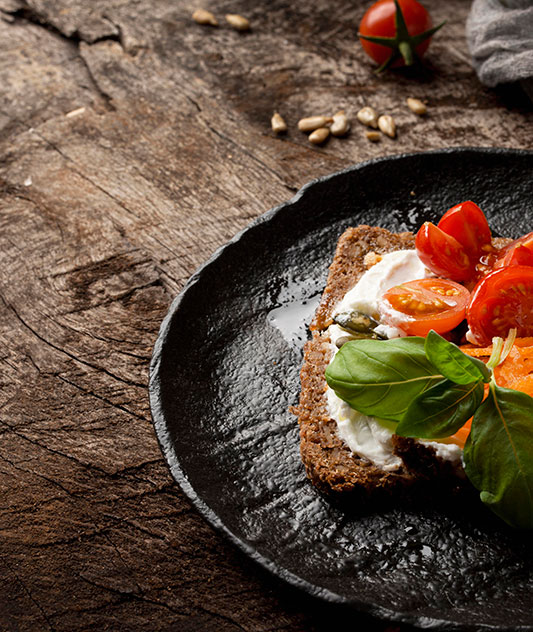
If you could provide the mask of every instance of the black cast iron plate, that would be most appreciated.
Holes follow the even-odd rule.
[[[416,230],[425,219],[438,219],[447,208],[469,198],[480,204],[497,234],[515,237],[530,231],[533,206],[533,152],[463,148],[374,160],[312,182],[288,202],[266,213],[221,249],[191,278],[163,321],[151,364],[150,397],[155,430],[172,474],[201,513],[252,558],[284,580],[328,601],[341,603],[388,620],[445,630],[533,630],[533,552],[529,535],[512,532],[477,505],[469,511],[426,507],[419,510],[400,508],[348,516],[321,497],[307,481],[300,461],[297,423],[288,408],[298,401],[300,368],[306,324],[322,289],[337,239],[346,227],[365,223],[395,230]]]

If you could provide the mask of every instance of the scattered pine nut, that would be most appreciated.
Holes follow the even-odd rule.
[[[377,129],[378,125],[378,115],[375,109],[369,106],[366,106],[357,112],[357,119],[363,124],[372,128]]]
[[[379,142],[381,139],[381,134],[377,131],[367,131],[366,133],[366,137],[369,141],[374,142]]]
[[[350,128],[350,124],[343,109],[333,116],[333,123],[331,124],[330,131],[332,135],[338,137],[346,135]]]
[[[226,14],[225,17],[226,21],[235,29],[242,32],[250,30],[250,24],[248,19],[238,14]]]
[[[309,141],[314,144],[320,144],[324,142],[328,137],[330,133],[329,128],[325,127],[321,127],[314,130],[309,136]]]
[[[282,133],[287,131],[287,125],[284,119],[279,113],[275,112],[271,119],[271,125],[273,132],[278,133],[276,134]]]
[[[195,10],[192,15],[192,19],[199,24],[205,25],[218,26],[218,22],[214,14],[209,11],[200,8]]]
[[[321,116],[311,116],[313,117],[302,118],[298,123],[298,129],[303,132],[311,132],[320,128],[323,128],[327,125],[333,123],[333,118],[329,117]],[[328,132],[329,135],[329,129]]]
[[[394,119],[389,115],[381,115],[378,119],[378,126],[381,131],[386,135],[392,138],[396,138],[396,125]]]
[[[79,115],[84,113],[86,109],[85,107],[79,107],[79,108],[72,110],[65,114],[66,117],[68,118],[75,117]]]
[[[411,111],[418,115],[423,115],[427,113],[427,108],[425,104],[421,100],[414,98],[407,98],[406,101],[408,106]]]

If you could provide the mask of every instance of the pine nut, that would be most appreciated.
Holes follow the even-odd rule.
[[[357,112],[357,119],[363,124],[369,127],[376,129],[378,126],[378,115],[375,109],[369,106],[366,106]]]
[[[309,136],[309,141],[314,144],[320,144],[324,142],[328,137],[330,133],[330,129],[325,127],[321,127],[314,130]]]
[[[408,106],[411,111],[418,115],[423,115],[427,113],[427,108],[425,104],[421,100],[414,98],[407,98],[406,102]]]
[[[196,9],[192,15],[192,19],[199,24],[205,25],[218,26],[218,22],[216,18],[213,13],[204,9]]]
[[[342,110],[333,115],[333,122],[330,128],[331,134],[338,137],[343,136],[349,131],[350,125],[344,110]]]
[[[287,131],[287,125],[284,119],[279,113],[275,112],[271,119],[271,125],[273,132],[278,133],[282,133]]]
[[[381,139],[381,134],[377,131],[367,131],[366,133],[366,137],[369,141],[374,142],[379,142]]]
[[[298,129],[303,132],[310,132],[322,128],[327,125],[333,123],[333,118],[329,117],[321,116],[311,116],[313,117],[302,118],[298,123]]]
[[[392,138],[396,138],[396,125],[394,119],[389,115],[381,115],[378,119],[378,126],[381,131],[386,135]]]
[[[250,29],[250,24],[248,19],[238,14],[226,14],[225,17],[226,21],[235,29],[239,31],[246,31]]]
[[[79,115],[84,113],[86,109],[85,107],[82,107],[75,109],[65,114],[66,117],[69,118],[75,117]]]

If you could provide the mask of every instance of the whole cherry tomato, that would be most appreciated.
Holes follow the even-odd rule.
[[[405,65],[412,65],[416,59],[421,57],[428,48],[431,37],[443,24],[433,27],[431,18],[427,10],[417,0],[379,0],[368,9],[360,22],[358,35],[364,50],[371,58],[381,65],[379,71],[389,66],[394,67]]]
[[[430,222],[425,222],[416,235],[415,244],[418,256],[425,266],[435,274],[457,281],[464,281],[470,279],[474,273],[474,265],[468,257],[462,245],[453,237]]]
[[[477,345],[488,345],[494,336],[506,337],[510,329],[516,328],[518,337],[533,336],[533,266],[511,265],[495,270],[480,280],[473,290],[467,312],[467,322]]]
[[[466,308],[471,295],[465,287],[447,279],[426,278],[404,283],[390,289],[385,293],[379,306],[382,319],[386,324],[400,328],[408,335],[419,336],[425,336],[432,329],[439,333],[444,333],[450,331],[460,324],[465,317]]]

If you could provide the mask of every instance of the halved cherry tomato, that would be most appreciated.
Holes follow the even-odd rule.
[[[477,262],[482,254],[489,252],[492,238],[490,228],[487,220],[483,212],[476,204],[471,201],[465,201],[449,209],[443,216],[438,224],[438,228],[455,238],[463,247],[467,255],[472,262]]]
[[[389,289],[384,295],[379,307],[383,321],[387,324],[401,329],[408,335],[424,336],[432,329],[439,333],[445,333],[455,328],[465,317],[466,308],[471,295],[465,287],[447,279],[427,278],[404,283]]]
[[[470,330],[477,344],[482,345],[488,345],[494,336],[506,337],[511,328],[517,328],[517,337],[533,336],[533,266],[512,265],[496,269],[487,275],[475,286],[467,312],[467,319]]]
[[[433,31],[431,18],[427,10],[415,0],[398,0],[408,34],[402,38],[401,27],[397,30],[396,8],[394,0],[379,0],[366,11],[359,25],[359,34],[361,43],[366,53],[374,60],[381,65],[388,65],[389,62],[392,67],[412,64],[415,56],[421,57],[428,48]],[[390,38],[386,46],[366,39],[366,37],[373,38]]]
[[[500,252],[493,268],[498,268],[511,265],[522,265],[533,266],[533,231],[512,242]]]
[[[415,243],[418,256],[427,268],[437,275],[457,281],[466,281],[474,275],[475,266],[468,257],[462,245],[453,237],[430,222],[425,222],[417,233]]]

